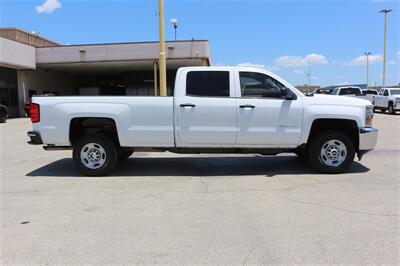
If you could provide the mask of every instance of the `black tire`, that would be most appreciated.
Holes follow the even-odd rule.
[[[100,134],[90,135],[82,137],[74,146],[73,151],[73,160],[75,164],[79,171],[85,175],[90,176],[104,176],[111,172],[114,167],[116,163],[118,158],[118,154],[117,149],[115,144],[112,140],[105,136]],[[93,149],[96,151],[96,147],[98,149],[97,151],[101,150],[100,155],[100,159],[104,162],[100,162],[96,167],[98,168],[90,168],[89,166],[85,165],[84,160],[88,164],[93,162],[89,161],[84,157],[81,158],[81,152],[85,153],[84,152],[84,147],[87,151],[87,146],[92,144],[96,144]],[[86,154],[90,153],[88,151]]]
[[[307,160],[309,159],[308,150],[305,148],[301,149],[299,149],[294,151],[294,152],[297,156],[303,160]]]
[[[2,105],[0,105],[0,123],[5,123],[7,118],[8,118],[8,110],[6,106]]]
[[[388,108],[389,114],[393,114],[392,115],[396,113],[396,111],[395,110],[392,102],[390,102]]]
[[[355,154],[355,146],[353,142],[350,137],[341,131],[335,130],[328,130],[320,133],[315,137],[311,141],[309,148],[309,154],[310,162],[314,169],[320,172],[330,174],[335,174],[342,173],[349,169],[354,160]],[[326,162],[331,158],[327,158],[326,155],[322,156],[321,154],[323,149],[326,149],[326,145],[330,141],[334,143],[334,144],[342,142],[339,146],[345,146],[347,153],[340,149],[338,153],[340,155],[341,154],[344,159],[341,163],[337,163],[337,165],[330,165]],[[339,158],[336,162],[340,162]]]
[[[132,150],[120,150],[118,153],[118,161],[122,161],[127,159],[135,152]]]

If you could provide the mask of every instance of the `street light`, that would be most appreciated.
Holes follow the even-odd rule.
[[[175,34],[175,42],[177,39],[177,35],[178,21],[176,18],[174,18],[170,20],[170,23],[174,26]]]
[[[385,87],[386,71],[386,44],[387,26],[387,14],[391,12],[393,10],[391,9],[384,9],[380,11],[380,13],[384,13],[384,48],[383,65],[383,87]]]
[[[364,53],[366,57],[366,87],[368,90],[369,84],[369,56],[373,53],[369,52],[365,52],[367,53]]]
[[[311,81],[311,64],[309,60],[308,61],[308,74],[307,72],[308,80],[308,85],[307,92],[310,93]]]

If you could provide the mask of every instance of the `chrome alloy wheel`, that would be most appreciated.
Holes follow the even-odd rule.
[[[106,153],[103,147],[100,145],[96,143],[88,143],[83,147],[81,151],[80,156],[82,162],[87,168],[92,169],[98,169],[102,167],[105,164],[106,160]]]
[[[333,139],[328,141],[322,146],[320,154],[322,160],[326,165],[334,167],[340,166],[346,159],[347,155],[347,149],[345,145],[342,141]]]

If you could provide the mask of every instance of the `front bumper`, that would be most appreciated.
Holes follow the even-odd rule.
[[[376,147],[378,136],[379,129],[366,127],[364,128],[360,128],[359,131],[359,151],[364,153],[368,151],[372,150]]]
[[[30,138],[30,141],[28,141],[28,144],[35,145],[39,145],[43,144],[43,143],[40,133],[36,131],[31,131],[27,132],[27,134]]]

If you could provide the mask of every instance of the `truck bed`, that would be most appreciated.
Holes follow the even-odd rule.
[[[74,96],[70,97],[50,96],[44,96],[42,97],[33,97],[32,101],[40,105],[40,122],[33,124],[33,129],[35,130],[40,128],[41,136],[44,143],[65,146],[70,145],[69,128],[71,121],[76,117],[85,117],[108,118],[114,121],[117,128],[120,145],[124,147],[144,147],[149,146],[170,147],[174,147],[174,132],[173,97],[156,97],[152,96],[148,97],[132,96]]]

